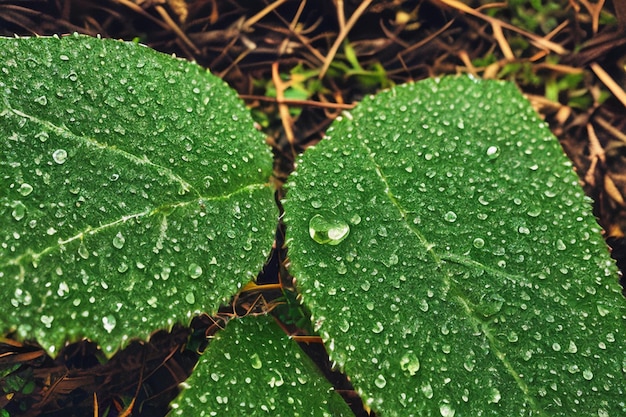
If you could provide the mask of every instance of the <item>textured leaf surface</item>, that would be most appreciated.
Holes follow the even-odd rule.
[[[297,343],[289,339],[273,320],[265,316],[232,320],[215,338],[201,358],[192,376],[186,382],[191,386],[180,394],[173,406],[173,415],[192,416],[297,416],[334,417],[354,415],[341,397],[335,391],[306,354],[302,352]]]
[[[0,162],[0,174],[3,184],[0,199],[1,224],[0,275],[1,332],[14,328],[23,337],[34,337],[52,350],[66,339],[87,336],[98,340],[109,353],[128,337],[142,337],[175,321],[186,321],[193,311],[210,312],[258,272],[271,246],[277,213],[268,179],[271,172],[271,156],[247,112],[229,87],[197,65],[160,54],[136,44],[74,36],[65,38],[0,39],[0,135],[4,144]]]
[[[617,283],[617,274],[576,177],[558,143],[513,85],[459,78],[446,78],[403,86],[366,100],[329,130],[329,138],[304,154],[292,179],[285,207],[292,270],[333,360],[339,364],[380,416],[523,416],[620,415],[625,413],[625,303]]]

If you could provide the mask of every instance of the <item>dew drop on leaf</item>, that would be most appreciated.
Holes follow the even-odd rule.
[[[449,404],[445,404],[445,403],[440,406],[440,413],[442,417],[453,417],[455,414],[455,409]]]
[[[538,217],[541,213],[541,208],[538,206],[531,206],[527,212],[527,215],[531,217]]]
[[[88,259],[89,257],[89,253],[85,245],[84,246],[84,242],[81,242],[78,248],[78,253],[80,257],[84,259]]]
[[[58,164],[63,164],[66,162],[67,158],[68,155],[66,150],[62,149],[58,149],[53,152],[52,157],[54,161]]]
[[[11,214],[14,219],[18,221],[22,220],[25,217],[26,213],[26,207],[21,202],[17,202],[13,207]]]
[[[487,156],[490,160],[493,160],[499,157],[500,153],[500,149],[496,146],[490,146],[487,150],[486,152]]]
[[[501,394],[499,390],[495,388],[493,388],[492,387],[490,395],[491,394],[489,401],[490,403],[494,403],[494,404],[499,402],[501,398]]]
[[[372,330],[373,332],[377,334],[382,332],[384,329],[383,324],[380,322],[376,322],[373,327]]]
[[[377,387],[381,389],[385,387],[387,383],[386,379],[385,378],[382,374],[379,374],[376,378],[374,382]]]
[[[448,222],[452,223],[456,221],[457,219],[457,215],[456,213],[452,211],[449,211],[444,214],[444,219]]]
[[[123,247],[125,243],[125,239],[121,232],[118,232],[115,236],[112,241],[113,246],[118,249],[124,248]]]
[[[412,351],[408,351],[400,360],[400,366],[403,371],[407,371],[411,376],[415,375],[420,368],[420,362],[418,358],[414,355]]]
[[[262,362],[258,354],[259,353],[255,353],[250,357],[251,361],[251,365],[253,369],[261,369],[262,367]]]
[[[483,239],[481,238],[475,238],[473,241],[473,245],[474,247],[479,249],[484,247],[485,243]]]
[[[488,317],[492,316],[496,314],[500,311],[502,307],[504,302],[503,298],[496,294],[484,294],[481,298],[479,304],[477,305],[477,309],[484,317]]]
[[[193,292],[190,292],[185,295],[185,301],[190,304],[194,304],[195,302],[195,296]]]
[[[427,383],[421,386],[421,390],[424,395],[427,399],[431,399],[434,395],[433,389],[430,383],[427,382]]]
[[[34,101],[39,104],[43,106],[47,105],[47,97],[45,96],[40,96],[36,98],[35,97]]]
[[[349,225],[344,221],[338,218],[334,214],[330,214],[323,216],[321,214],[317,214],[309,220],[309,235],[316,243],[323,244],[336,245],[342,242],[348,235],[350,231]]]
[[[33,191],[33,187],[29,184],[28,183],[24,183],[18,188],[18,192],[23,196],[28,196]]]
[[[110,334],[115,327],[117,323],[115,317],[112,315],[108,315],[103,317],[102,316],[102,321],[104,329]]]
[[[202,275],[203,271],[202,267],[195,263],[191,263],[188,268],[188,272],[190,277],[194,279],[198,278]]]

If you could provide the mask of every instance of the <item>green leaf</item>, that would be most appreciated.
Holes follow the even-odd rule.
[[[192,416],[335,416],[355,416],[341,397],[336,393],[311,360],[294,341],[287,337],[278,325],[270,318],[266,316],[231,320],[225,330],[219,332],[201,358],[193,374],[186,382],[190,385],[173,404],[173,415]]]
[[[1,225],[0,270],[1,331],[15,329],[22,338],[33,337],[52,351],[66,340],[86,336],[99,341],[106,352],[111,352],[129,337],[145,337],[152,331],[177,321],[186,322],[195,311],[213,312],[244,283],[254,277],[263,264],[271,247],[277,212],[268,178],[271,173],[271,155],[244,106],[227,85],[195,64],[163,55],[137,44],[75,36],[62,38],[0,39],[0,132],[4,145],[0,161],[0,174],[3,184],[0,200]]]
[[[626,306],[617,283],[617,274],[591,212],[591,207],[557,141],[513,85],[465,78],[442,78],[399,87],[366,100],[331,126],[328,139],[306,152],[299,162],[284,203],[291,268],[331,357],[347,373],[368,404],[381,416],[469,416],[474,415],[521,416],[622,415],[626,411],[624,375],[626,371],[624,325]]]

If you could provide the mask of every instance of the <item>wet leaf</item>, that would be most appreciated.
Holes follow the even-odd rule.
[[[331,417],[354,416],[342,398],[336,393],[311,360],[270,318],[265,316],[231,320],[224,331],[220,332],[210,344],[187,383],[191,385],[174,401],[172,415],[191,416],[326,416]]]
[[[617,274],[573,169],[553,136],[513,85],[463,78],[447,78],[403,86],[363,101],[354,111],[332,125],[327,139],[305,153],[290,183],[285,207],[291,268],[332,358],[347,374],[379,416],[530,415],[555,416],[625,414],[625,332],[626,305],[617,282]]]
[[[0,39],[0,132],[4,145],[0,163],[3,185],[0,201],[1,220],[0,277],[1,332],[15,329],[21,337],[35,338],[52,351],[68,339],[86,336],[97,340],[108,353],[129,337],[145,337],[152,331],[178,321],[184,322],[196,311],[212,312],[244,283],[256,275],[271,248],[277,212],[268,178],[271,172],[271,154],[233,90],[199,66],[158,53],[137,44],[73,36],[64,38]]]

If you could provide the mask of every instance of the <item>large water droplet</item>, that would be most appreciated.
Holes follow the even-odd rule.
[[[190,292],[185,295],[185,301],[190,304],[194,304],[195,302],[195,296],[193,292]]]
[[[481,238],[475,238],[473,241],[473,245],[474,247],[479,249],[484,247],[485,243],[485,241]]]
[[[377,333],[381,333],[384,329],[384,327],[382,323],[378,321],[378,322],[375,323],[372,329],[373,332],[379,334]]]
[[[112,243],[115,248],[120,249],[124,246],[125,242],[125,238],[119,231],[113,239]]]
[[[486,154],[488,158],[488,159],[493,160],[499,157],[500,155],[500,149],[496,146],[491,146],[487,149]]]
[[[43,106],[47,105],[47,103],[48,101],[46,96],[40,96],[36,98],[35,97],[34,101],[39,104]]]
[[[261,369],[262,365],[263,365],[258,353],[254,353],[250,358],[251,360],[251,364],[252,368],[257,369]]]
[[[53,152],[52,157],[54,161],[58,164],[62,164],[66,162],[67,158],[68,155],[66,150],[62,149],[58,149]]]
[[[432,387],[430,383],[427,382],[427,383],[421,386],[421,390],[424,395],[427,399],[431,399],[434,395],[434,392]]]
[[[33,191],[33,187],[29,184],[28,183],[24,183],[18,188],[18,192],[23,196],[28,196]]]
[[[481,298],[479,304],[476,306],[478,311],[485,317],[489,317],[494,315],[498,313],[501,309],[505,300],[500,296],[496,294],[484,294]]]
[[[416,374],[420,367],[420,362],[418,358],[414,355],[412,351],[408,351],[401,359],[400,362],[400,366],[403,371],[406,371],[412,376]]]
[[[448,211],[448,212],[444,214],[444,219],[448,222],[452,223],[456,221],[457,219],[457,215],[456,213],[452,211]]]
[[[489,401],[490,403],[494,403],[494,404],[499,402],[501,398],[501,394],[499,390],[495,388],[492,388],[491,391],[491,395]]]
[[[13,207],[11,214],[14,219],[18,221],[22,220],[25,217],[26,213],[26,209],[25,205],[20,202],[17,202]]]
[[[385,378],[382,374],[379,374],[376,378],[374,382],[377,387],[382,389],[383,388],[385,387],[387,382]]]
[[[453,417],[455,414],[455,409],[449,404],[445,404],[445,403],[440,406],[440,413],[442,417]]]
[[[191,278],[195,279],[202,275],[203,271],[202,267],[195,263],[191,263],[188,268],[188,272]]]
[[[336,245],[343,241],[348,235],[350,231],[349,225],[344,221],[340,219],[333,214],[322,216],[321,214],[317,214],[309,220],[309,233],[311,238],[317,243],[322,244]]]
[[[84,246],[84,242],[81,242],[78,248],[78,253],[80,257],[84,259],[88,259],[89,257],[89,253],[85,245]]]
[[[102,316],[102,321],[104,329],[110,334],[115,327],[116,325],[116,318],[112,315],[108,315],[103,317]]]

